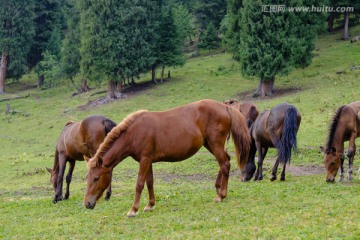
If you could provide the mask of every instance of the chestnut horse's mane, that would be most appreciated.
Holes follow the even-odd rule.
[[[335,132],[338,126],[339,121],[342,113],[345,106],[344,104],[343,106],[339,107],[337,111],[333,117],[330,127],[329,134],[329,136],[326,147],[326,152],[330,152],[330,150],[333,144],[335,136]]]
[[[141,115],[146,112],[148,111],[144,110],[140,110],[138,111],[133,113],[127,116],[126,118],[110,131],[104,140],[99,147],[95,155],[92,159],[89,160],[88,165],[91,169],[97,165],[98,158],[103,156],[121,134],[123,132]]]

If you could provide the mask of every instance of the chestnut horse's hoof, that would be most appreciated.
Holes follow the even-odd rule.
[[[131,209],[127,214],[127,217],[131,218],[129,217],[134,217],[138,215],[138,211],[136,212]]]
[[[214,202],[218,203],[222,201],[222,197],[218,196],[217,195],[214,199]]]
[[[144,212],[151,211],[155,210],[155,205],[151,206],[152,205],[148,205],[144,208]]]

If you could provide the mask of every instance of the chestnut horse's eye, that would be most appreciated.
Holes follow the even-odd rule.
[[[97,182],[98,181],[100,177],[99,176],[94,178],[94,182]]]

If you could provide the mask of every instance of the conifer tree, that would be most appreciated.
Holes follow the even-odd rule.
[[[315,47],[315,42],[318,31],[325,19],[323,14],[318,13],[280,11],[275,12],[269,11],[263,11],[263,7],[272,5],[301,6],[302,0],[295,1],[243,0],[244,7],[241,13],[240,36],[240,53],[241,71],[246,76],[256,76],[259,80],[259,84],[255,95],[259,95],[263,96],[272,94],[274,84],[276,75],[286,74],[296,67],[305,67],[311,63],[312,56],[311,52]],[[319,1],[306,1],[310,5],[322,4]]]
[[[31,0],[26,1],[20,0],[4,0],[1,5],[0,12],[0,49],[1,53],[0,72],[0,93],[4,93],[4,89],[7,76],[13,77],[17,79],[21,77],[26,72],[27,66],[27,55],[31,46],[33,37],[35,33],[34,28],[34,2]]]

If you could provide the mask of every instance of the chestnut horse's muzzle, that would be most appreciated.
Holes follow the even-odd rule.
[[[92,205],[90,202],[86,202],[85,205],[86,208],[89,209],[94,209],[96,204],[96,203],[95,201]]]

